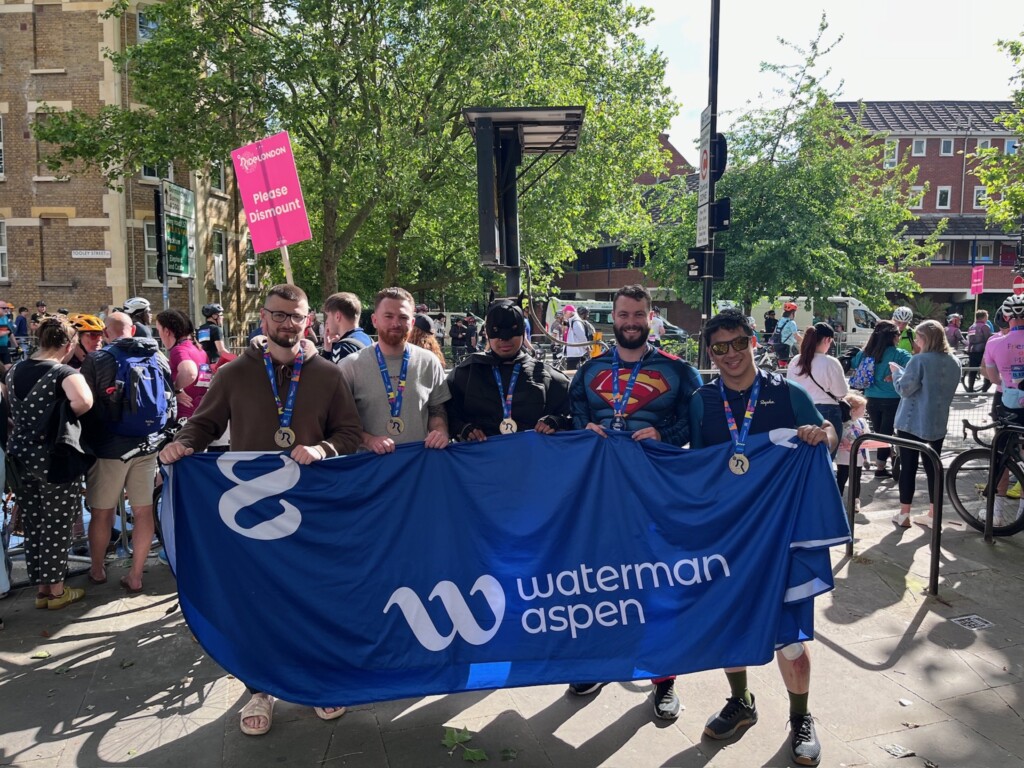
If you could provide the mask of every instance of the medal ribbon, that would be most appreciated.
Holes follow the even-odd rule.
[[[263,355],[265,364],[279,416],[279,423],[282,428],[288,428],[291,421],[304,358],[303,351],[300,347],[293,366],[288,393],[284,404],[282,404],[277,384],[273,361],[269,352],[265,350]]]
[[[508,393],[505,393],[502,385],[501,378],[497,364],[491,368],[498,388],[499,394],[503,402],[503,419],[511,419],[512,400],[514,391],[521,368],[521,363],[516,363],[511,374]]]
[[[721,376],[718,380],[719,388],[722,398],[727,422],[735,449],[735,454],[743,454],[747,437],[749,432],[760,391],[760,376],[756,376],[745,412],[742,428],[738,429],[725,390]]]
[[[635,363],[628,379],[624,393],[620,394],[620,378],[619,367],[621,362],[617,348],[614,348],[613,355],[612,375],[613,395],[613,415],[624,417],[627,409],[631,393],[643,363],[643,357]]]
[[[398,417],[401,412],[402,402],[407,376],[410,353],[408,346],[405,347],[397,388],[393,388],[386,361],[378,345],[374,344],[374,347],[382,378],[390,407],[391,417]]]

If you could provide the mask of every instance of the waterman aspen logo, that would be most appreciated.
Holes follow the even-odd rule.
[[[243,528],[236,519],[242,510],[265,500],[277,497],[295,487],[299,482],[301,477],[299,465],[286,455],[278,456],[284,466],[273,471],[250,480],[243,480],[234,473],[234,466],[240,461],[227,452],[217,462],[217,466],[224,476],[238,484],[222,495],[219,500],[218,509],[221,519],[228,528],[236,533],[248,538],[266,541],[288,537],[298,529],[302,518],[298,508],[281,498],[280,503],[283,511],[275,517],[258,523],[250,528]]]
[[[497,580],[489,575],[481,575],[470,590],[470,596],[481,592],[495,618],[493,626],[485,631],[477,622],[459,589],[453,582],[445,580],[437,584],[427,600],[440,599],[454,626],[448,635],[442,635],[437,629],[429,616],[423,603],[415,592],[407,587],[400,587],[394,591],[384,609],[385,614],[394,606],[398,606],[417,639],[424,648],[431,651],[439,651],[449,647],[457,634],[472,645],[482,645],[492,639],[500,628],[505,609],[505,594]]]

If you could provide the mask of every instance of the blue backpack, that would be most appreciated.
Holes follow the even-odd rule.
[[[164,375],[156,351],[138,352],[129,352],[113,345],[103,350],[113,356],[118,366],[112,400],[117,418],[109,424],[110,431],[119,436],[143,437],[159,431],[166,425],[168,418],[168,394]]]

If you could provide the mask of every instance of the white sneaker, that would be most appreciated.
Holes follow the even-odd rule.
[[[1014,513],[1014,506],[1018,501],[1002,496],[998,496],[994,499],[993,526],[1002,527],[1012,521],[1012,516]]]

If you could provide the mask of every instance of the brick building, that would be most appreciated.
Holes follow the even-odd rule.
[[[915,209],[917,218],[908,225],[908,236],[922,239],[932,233],[942,219],[948,219],[948,225],[941,237],[942,246],[933,258],[931,266],[914,271],[925,295],[939,303],[966,309],[973,308],[974,299],[969,293],[972,266],[985,265],[985,306],[993,306],[1010,292],[1019,233],[1007,234],[1001,229],[987,225],[983,206],[984,188],[971,173],[977,164],[971,157],[978,149],[991,148],[1010,154],[1017,152],[1019,139],[993,120],[997,115],[1014,109],[1011,101],[908,101],[866,102],[838,102],[836,106],[871,131],[885,138],[886,148],[883,163],[895,165],[899,157],[918,169],[917,187],[925,194]]]
[[[32,122],[46,118],[41,105],[61,110],[79,109],[94,115],[104,106],[134,106],[131,77],[103,57],[104,49],[118,50],[144,40],[150,29],[143,7],[131,2],[131,11],[120,18],[102,18],[113,3],[79,0],[0,0],[0,298],[30,308],[42,297],[52,312],[62,306],[74,311],[96,312],[104,305],[116,306],[131,296],[145,296],[157,311],[163,307],[162,285],[157,278],[156,249],[157,238],[154,195],[162,176],[195,191],[197,210],[196,278],[170,281],[169,306],[191,312],[197,320],[202,304],[215,301],[224,304],[231,333],[240,333],[257,312],[261,296],[259,273],[248,242],[244,213],[234,186],[230,160],[204,169],[146,167],[138,174],[125,179],[123,191],[109,190],[95,170],[57,177],[44,164],[47,148],[32,136]]]

